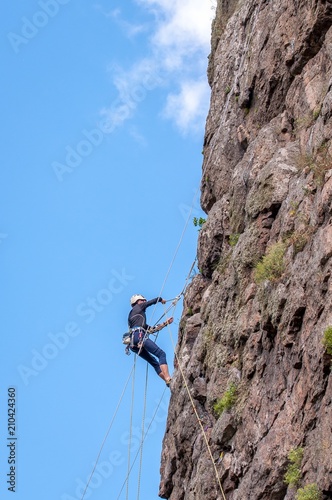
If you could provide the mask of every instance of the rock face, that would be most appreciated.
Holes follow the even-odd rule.
[[[268,500],[291,499],[310,500],[332,498],[332,394],[331,357],[326,346],[326,329],[332,325],[332,66],[332,0],[219,0],[213,27],[208,76],[212,91],[211,104],[206,126],[200,203],[208,217],[199,234],[198,265],[200,271],[187,288],[176,353],[172,393],[162,452],[160,498],[172,500]],[[285,474],[290,468],[289,452],[301,448],[303,452],[296,483],[285,483]]]

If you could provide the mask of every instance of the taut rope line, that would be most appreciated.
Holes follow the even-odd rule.
[[[203,426],[200,418],[197,411],[192,397],[189,389],[185,375],[176,351],[175,346],[172,335],[170,325],[166,325],[169,329],[171,342],[173,347],[174,353],[183,381],[185,387],[189,397],[191,404],[199,425],[201,429],[204,439],[214,470],[219,488],[223,498],[223,500],[227,500],[226,499],[221,483],[219,475],[212,453],[205,430]]]
[[[133,367],[128,378],[126,382],[118,403],[115,411],[111,420],[111,422],[107,431],[104,438],[96,459],[95,462],[94,466],[90,475],[87,482],[86,486],[82,495],[81,500],[84,500],[85,495],[91,481],[92,477],[94,473],[107,438],[109,434],[115,418],[118,411],[124,395],[128,384],[133,372]]]
[[[136,355],[134,358],[133,372],[132,387],[131,407],[130,414],[130,429],[129,433],[128,454],[128,476],[127,476],[129,479],[130,461],[130,453],[132,437],[132,431],[133,411],[134,405],[135,387],[135,383],[136,361]],[[126,500],[130,499],[129,498],[129,480],[127,480],[126,487]]]
[[[137,496],[137,500],[139,500],[140,494],[141,475],[142,471],[143,452],[144,434],[145,419],[146,411],[147,396],[148,380],[148,370],[149,366],[147,362],[146,367],[145,387],[144,394],[144,404],[142,420],[141,444],[140,447],[140,459],[139,468],[138,479]]]
[[[149,432],[151,426],[154,421],[155,418],[158,410],[159,410],[160,405],[166,391],[167,387],[165,387],[162,395],[156,408],[156,409],[144,435],[144,438],[136,454],[131,466],[129,473],[125,479],[123,483],[117,498],[116,500],[119,500],[120,497],[127,480],[135,464],[137,458],[140,452],[141,447],[147,436]]]

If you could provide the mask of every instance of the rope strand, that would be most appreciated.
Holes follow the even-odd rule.
[[[202,432],[204,439],[214,470],[219,488],[223,498],[223,500],[227,500],[226,499],[221,483],[221,482],[212,453],[207,437],[206,433],[201,420],[196,409],[192,396],[190,392],[186,378],[180,361],[176,352],[175,346],[171,332],[170,324],[168,325],[169,333],[170,333],[170,337],[174,352],[174,355],[177,361],[178,366],[183,380],[184,385],[188,394],[189,398],[191,404],[197,420]]]
[[[133,367],[128,378],[126,382],[122,393],[119,400],[115,411],[111,420],[111,422],[107,431],[105,435],[101,446],[96,459],[95,462],[94,466],[91,473],[89,477],[85,488],[82,495],[81,500],[84,500],[85,495],[88,488],[97,465],[104,446],[111,429],[116,416],[123,398],[130,379],[132,375],[133,371]]]
[[[142,422],[142,432],[141,436],[140,457],[139,469],[138,478],[137,499],[138,500],[139,500],[140,494],[141,475],[142,471],[143,454],[144,432],[145,421],[146,409],[147,396],[148,380],[148,368],[149,366],[147,362],[146,364],[146,376],[145,380],[144,401],[143,413]]]
[[[132,429],[133,413],[134,403],[135,387],[135,383],[136,361],[136,355],[134,358],[133,372],[132,387],[131,407],[130,416],[130,428],[129,433],[128,454],[128,473],[130,469],[130,453],[132,437]],[[129,498],[129,474],[127,475],[128,479],[126,485],[126,500],[130,499]]]
[[[160,406],[166,390],[166,387],[165,387],[162,395],[157,406],[152,418],[148,426],[141,444],[136,454],[130,469],[129,474],[130,474],[134,466],[138,456],[140,452],[140,449],[146,438],[153,423]],[[127,476],[124,481],[121,488],[116,500],[120,500],[119,499],[126,483],[128,476]]]

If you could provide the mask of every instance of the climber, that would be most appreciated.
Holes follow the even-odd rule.
[[[131,334],[131,340],[130,349],[149,363],[155,370],[158,375],[165,381],[167,386],[169,387],[171,380],[166,359],[166,355],[164,351],[158,347],[156,343],[149,339],[149,333],[153,333],[160,330],[167,325],[173,322],[172,316],[163,323],[154,327],[147,325],[146,320],[146,308],[159,302],[165,305],[166,301],[160,297],[147,301],[145,297],[139,294],[131,296],[130,303],[132,308],[128,317],[128,323]]]

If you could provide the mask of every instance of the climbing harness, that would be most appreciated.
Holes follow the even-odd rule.
[[[143,347],[145,341],[150,333],[152,334],[155,332],[148,330],[146,330],[142,327],[135,327],[131,329],[128,332],[124,334],[122,339],[122,343],[126,345],[125,352],[128,355],[130,355],[130,349],[132,349],[136,347],[140,349]],[[135,332],[138,332],[138,340],[137,344],[135,344]]]
[[[125,352],[128,355],[130,355],[130,348],[138,347],[140,350],[144,345],[144,343],[149,336],[150,335],[154,335],[169,324],[168,321],[162,322],[164,323],[159,323],[160,319],[168,312],[165,312],[158,321],[156,325],[147,329],[147,330],[142,327],[136,327],[132,328],[122,336],[122,343],[126,345]],[[134,340],[135,332],[139,331],[138,341],[135,346]]]
[[[140,349],[143,347],[144,343],[147,338],[149,332],[142,327],[135,327],[131,329],[131,339],[130,346],[131,348],[135,348],[135,347]],[[135,337],[136,331],[138,335],[137,339],[137,343],[135,343]]]

